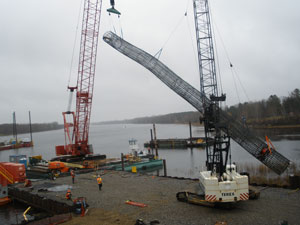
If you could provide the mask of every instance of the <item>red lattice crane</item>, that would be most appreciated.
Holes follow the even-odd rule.
[[[76,87],[67,87],[70,91],[70,96],[68,110],[63,112],[64,122],[65,144],[66,145],[56,146],[56,155],[69,155],[78,156],[90,154],[93,154],[92,146],[88,143],[91,112],[94,84],[97,51],[99,32],[102,0],[84,0],[84,7],[82,24],[81,37],[79,60],[78,70],[77,85]],[[76,90],[76,112],[70,111],[73,91]],[[112,8],[106,11],[120,15],[118,11],[114,9],[114,0],[110,0]]]

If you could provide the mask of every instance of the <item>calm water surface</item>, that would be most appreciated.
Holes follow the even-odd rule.
[[[90,142],[93,146],[95,154],[106,154],[108,158],[113,157],[120,157],[121,153],[129,153],[128,139],[134,138],[138,140],[140,149],[144,149],[143,144],[150,140],[150,131],[153,127],[149,124],[136,125],[131,124],[123,125],[92,125],[90,129]],[[204,149],[195,148],[193,149],[159,150],[159,157],[166,159],[167,165],[167,172],[169,176],[187,177],[192,178],[197,178],[199,171],[203,169],[205,165],[206,155]],[[0,161],[8,161],[10,155],[23,154],[29,156],[38,155],[42,155],[44,159],[48,160],[55,157],[55,146],[64,144],[64,137],[63,128],[61,130],[33,133],[34,144],[34,148],[25,148],[14,150],[0,151]],[[162,125],[156,125],[157,138],[189,138],[189,125],[176,125],[172,124]],[[282,140],[273,142],[277,150],[293,162],[300,163],[300,141]],[[254,158],[233,141],[231,142],[232,161],[238,164],[252,163],[259,165],[260,162]],[[10,210],[6,210],[2,207],[0,210],[0,224],[6,224],[15,223],[14,219],[17,213],[13,213],[18,209]],[[202,127],[192,127],[193,136],[204,136],[204,132]],[[9,139],[12,137],[0,137],[0,141]],[[18,136],[21,138],[30,136],[26,134]]]

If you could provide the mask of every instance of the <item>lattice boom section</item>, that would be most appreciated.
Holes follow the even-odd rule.
[[[203,109],[201,101],[201,95],[199,95],[199,91],[197,90],[179,77],[166,66],[154,57],[142,50],[132,45],[111,32],[106,32],[103,37],[104,41],[106,42],[116,49],[122,53],[145,67],[153,73],[162,81],[169,87],[191,104],[201,112],[203,112]]]
[[[200,87],[201,93],[205,93],[206,97],[212,95],[218,96],[215,61],[211,27],[209,12],[208,0],[193,0],[194,8],[194,17],[196,32],[198,55],[198,61],[200,76]]]
[[[101,0],[85,0],[84,7],[83,21],[82,25],[81,40],[79,61],[78,74],[77,85],[76,118],[78,130],[75,131],[76,143],[83,143],[87,144],[91,110],[93,94],[97,50],[99,29],[100,25],[100,18],[102,2]]]
[[[202,101],[209,106],[210,100],[204,96],[197,90],[178,76],[166,66],[154,57],[142,50],[132,45],[111,32],[106,32],[103,37],[104,41],[123,54],[145,67],[175,92],[196,108],[199,112],[203,114],[203,108]],[[262,149],[267,146],[261,139],[259,139],[255,133],[241,124],[224,111],[221,111],[220,115],[221,121],[227,123],[231,137],[248,152],[278,174],[282,174],[288,166],[290,161],[275,150],[269,155],[262,159],[260,155]]]
[[[267,148],[267,144],[262,140],[258,136],[253,130],[245,126],[240,122],[236,120],[224,111],[220,111],[220,117],[221,121],[227,124],[231,138],[234,140],[247,151],[256,158],[272,170],[278,174],[282,173],[286,170],[290,163],[290,161],[282,155],[275,150],[272,151],[272,154],[267,154],[262,157],[261,152],[262,148]]]

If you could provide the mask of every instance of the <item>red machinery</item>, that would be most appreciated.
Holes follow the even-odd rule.
[[[81,156],[89,154],[93,154],[92,146],[88,144],[89,130],[91,112],[93,93],[96,64],[96,60],[100,21],[102,0],[85,0],[81,34],[81,40],[78,70],[77,87],[67,87],[70,91],[70,98],[68,110],[63,112],[64,122],[65,144],[66,145],[56,146],[56,155],[66,155]],[[72,99],[72,94],[76,89],[76,112],[70,111]],[[112,7],[114,10],[114,1],[111,0]],[[116,10],[117,14],[121,14]]]

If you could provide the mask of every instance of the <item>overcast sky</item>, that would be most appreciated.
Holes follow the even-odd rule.
[[[113,49],[102,40],[103,33],[114,28],[119,35],[122,26],[124,39],[153,55],[164,46],[160,60],[190,84],[199,89],[199,78],[195,53],[196,46],[192,6],[192,0],[115,0],[117,9],[122,13],[120,20],[115,16],[109,16],[106,11],[109,6],[109,0],[103,0],[94,94],[92,110],[92,122],[123,119],[195,110],[143,67]],[[12,119],[12,112],[16,111],[18,123],[27,123],[29,109],[32,115],[32,122],[48,122],[57,121],[62,124],[62,112],[66,111],[68,99],[67,89],[74,42],[77,34],[77,38],[70,85],[76,84],[81,23],[76,34],[78,15],[82,16],[81,4],[82,0],[0,0],[0,66],[1,70],[0,97],[1,106],[0,115],[0,123],[10,123]],[[219,61],[223,91],[227,94],[227,106],[248,100],[239,82],[236,78],[237,92],[229,63],[230,59],[248,96],[251,101],[266,99],[272,94],[287,96],[294,88],[300,88],[300,0],[281,1],[277,0],[210,0]],[[187,8],[188,16],[183,17]]]

